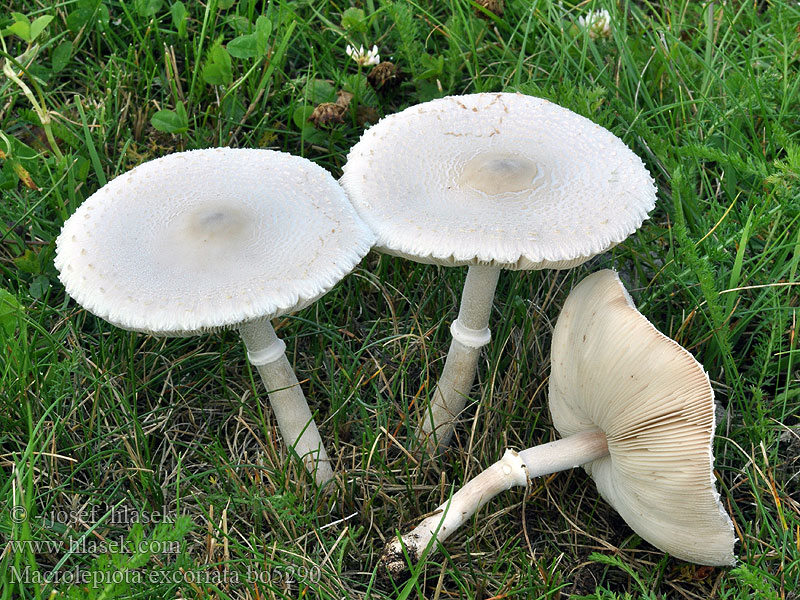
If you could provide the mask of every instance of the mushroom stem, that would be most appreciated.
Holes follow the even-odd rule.
[[[322,485],[334,478],[329,459],[305,397],[294,372],[285,355],[285,343],[277,337],[268,319],[247,322],[240,326],[240,332],[248,351],[248,359],[256,367],[264,382],[277,423],[284,441],[303,460],[308,471],[314,474],[317,485]]]
[[[599,429],[592,429],[552,442],[518,452],[507,450],[502,458],[467,483],[429,516],[408,533],[388,542],[381,557],[382,565],[391,577],[401,577],[409,568],[403,550],[404,546],[412,564],[416,564],[422,557],[429,545],[436,541],[442,542],[497,494],[514,486],[526,486],[530,478],[573,468],[608,455],[607,436]]]
[[[443,371],[420,426],[420,436],[427,441],[428,449],[433,452],[448,445],[453,433],[455,422],[465,405],[474,381],[481,348],[490,342],[491,336],[488,323],[500,271],[499,267],[477,265],[469,267],[463,290],[458,318],[451,325],[452,340]]]

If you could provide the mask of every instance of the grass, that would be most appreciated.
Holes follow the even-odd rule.
[[[29,94],[7,76],[0,79],[0,219],[0,465],[0,538],[55,542],[50,548],[7,544],[0,558],[0,598],[557,598],[561,597],[796,598],[800,573],[800,386],[797,319],[800,300],[800,10],[795,2],[565,2],[507,0],[503,17],[493,16],[470,2],[275,2],[211,0],[207,4],[156,0],[67,0],[54,4],[22,0],[0,13],[4,60],[15,57]],[[401,451],[442,366],[465,271],[418,265],[374,253],[319,303],[277,323],[336,462],[336,484],[321,492],[285,453],[263,392],[234,333],[165,340],[123,332],[88,314],[66,296],[52,265],[53,242],[63,221],[99,186],[137,164],[173,151],[220,145],[273,148],[304,155],[337,175],[368,120],[441,95],[514,89],[549,98],[609,128],[645,160],[659,187],[657,207],[643,227],[620,246],[570,272],[503,273],[492,315],[493,342],[483,356],[469,414],[448,453],[435,460],[415,462]],[[618,269],[641,310],[658,328],[691,350],[710,373],[721,413],[714,452],[721,497],[737,526],[739,565],[732,569],[705,568],[671,559],[642,541],[601,498],[582,470],[554,475],[492,501],[406,583],[394,586],[375,571],[384,540],[438,504],[460,483],[500,457],[506,447],[522,448],[554,439],[545,400],[550,333],[565,295],[586,273],[608,266]],[[405,73],[399,88],[377,94],[345,53],[346,43],[375,45]],[[316,104],[336,99],[338,89],[356,95],[343,122],[319,130],[306,120]],[[576,25],[578,17],[600,7],[611,12],[611,38],[592,39]],[[116,539],[139,542],[131,553],[107,545]],[[41,582],[50,571],[60,575],[55,584]]]

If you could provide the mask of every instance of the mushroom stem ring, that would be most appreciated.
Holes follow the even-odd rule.
[[[486,327],[477,330],[466,327],[462,322],[457,319],[451,325],[450,329],[453,339],[463,345],[468,347],[478,349],[488,344],[491,340],[491,333],[490,328]]]
[[[250,363],[256,367],[266,365],[280,359],[285,353],[286,344],[274,334],[274,330],[269,325],[270,330],[274,339],[267,341],[263,347],[257,347],[265,342],[260,338],[259,333],[266,329],[262,324],[257,324],[253,323],[246,327],[250,343],[246,343],[247,349],[247,356]],[[244,330],[244,326],[240,329]]]
[[[281,435],[285,442],[303,461],[308,471],[314,474],[316,481],[320,486],[333,478],[332,467],[314,419],[295,374],[285,355],[285,343],[277,337],[273,328],[268,320],[251,321],[240,326],[240,334],[245,342],[248,358],[258,371],[266,388]]]
[[[429,450],[434,452],[437,447],[446,447],[452,435],[456,421],[463,410],[474,381],[481,348],[492,340],[488,323],[496,287],[501,269],[493,266],[474,265],[469,267],[463,290],[458,318],[451,325],[452,340],[443,371],[420,426],[420,438],[426,441]]]
[[[446,539],[495,496],[515,486],[527,486],[531,478],[569,469],[608,455],[606,435],[598,428],[518,452],[507,450],[502,458],[471,480],[408,533],[390,541],[385,548],[381,558],[382,565],[390,576],[395,577],[403,574],[408,568],[403,550],[404,547],[411,561],[416,563],[432,550],[432,546],[436,541],[442,542]]]

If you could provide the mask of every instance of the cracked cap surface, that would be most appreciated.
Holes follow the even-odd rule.
[[[360,215],[377,234],[377,249],[421,262],[449,265],[488,264],[510,269],[570,268],[620,242],[637,229],[655,205],[656,188],[641,160],[615,135],[589,120],[551,102],[535,97],[510,93],[483,93],[442,98],[414,106],[387,117],[366,131],[349,153],[341,182]]]
[[[249,320],[276,316],[298,310],[322,296],[351,270],[369,250],[375,238],[351,206],[340,186],[326,170],[303,158],[277,151],[218,148],[177,153],[149,161],[118,177],[90,196],[66,222],[57,240],[56,266],[68,294],[91,312],[124,329],[163,335],[188,335],[202,331],[230,327]]]

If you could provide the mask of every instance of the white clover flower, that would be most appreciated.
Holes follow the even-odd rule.
[[[357,51],[354,46],[347,45],[346,50],[347,55],[352,58],[355,62],[361,66],[365,66],[376,65],[381,61],[378,53],[378,47],[375,45],[366,53],[362,44]]]
[[[591,39],[604,38],[611,37],[610,14],[605,8],[597,11],[592,11],[586,16],[582,16],[578,18],[578,23],[580,27],[587,30]]]

